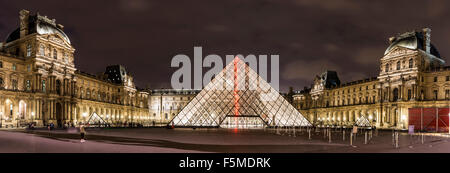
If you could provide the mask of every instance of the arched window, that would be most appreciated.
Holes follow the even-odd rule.
[[[18,81],[14,79],[12,81],[12,88],[13,90],[17,90],[18,88]]]
[[[400,70],[400,64],[401,64],[399,60],[397,63],[396,69],[399,70]]]
[[[54,59],[57,59],[57,50],[55,49],[53,49],[53,55]]]
[[[31,44],[28,44],[26,48],[26,56],[29,57],[31,56]]]
[[[409,59],[409,68],[412,68],[412,62],[413,64],[412,59],[413,58]]]
[[[89,99],[90,99],[90,90],[88,88],[86,91],[86,98]]]
[[[389,70],[389,64],[386,64],[385,67],[385,72],[388,72]]]

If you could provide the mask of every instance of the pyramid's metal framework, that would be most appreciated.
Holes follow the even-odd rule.
[[[98,126],[106,124],[106,121],[99,116],[96,112],[93,112],[91,116],[89,117],[88,121],[87,121],[89,125],[96,126]]]
[[[261,123],[265,126],[311,126],[311,123],[282,96],[242,60],[237,57],[224,68],[212,81],[183,108],[181,112],[170,121],[168,125],[191,127],[218,127],[226,123],[248,124],[255,123]]]
[[[357,126],[362,127],[370,127],[372,126],[369,119],[368,120],[366,116],[362,116],[358,118],[355,123],[356,123]]]

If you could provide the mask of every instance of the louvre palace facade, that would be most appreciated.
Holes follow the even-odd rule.
[[[50,19],[46,16],[42,16],[38,13],[32,14],[26,10],[20,10],[19,15],[19,27],[10,33],[0,45],[0,123],[2,127],[19,127],[32,122],[39,126],[46,125],[52,123],[56,125],[84,123],[95,112],[107,122],[113,124],[148,122],[150,118],[148,104],[149,92],[135,88],[132,75],[128,74],[123,66],[119,65],[108,66],[102,74],[94,75],[78,71],[74,64],[74,55],[75,49],[72,45],[67,35],[63,32],[64,26],[56,23],[55,19]]]
[[[333,71],[327,71],[315,77],[314,82],[310,88],[306,88],[300,91],[296,91],[293,97],[293,104],[298,109],[312,122],[317,125],[351,125],[360,117],[364,117],[370,120],[373,125],[379,128],[391,128],[404,129],[408,127],[408,108],[448,108],[450,105],[450,67],[444,66],[445,61],[431,41],[431,29],[425,27],[424,29],[403,33],[393,37],[389,38],[389,44],[383,56],[380,56],[379,71],[379,76],[342,84],[340,82],[337,72]]]

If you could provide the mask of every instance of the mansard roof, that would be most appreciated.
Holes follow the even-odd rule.
[[[424,44],[424,36],[423,32],[413,31],[412,32],[408,32],[401,34],[396,37],[393,37],[393,41],[392,39],[390,45],[386,50],[384,54],[385,55],[387,54],[397,46],[406,48],[414,50],[421,50],[425,51]],[[434,55],[436,57],[441,58],[441,57],[437,49],[434,45],[430,43],[430,54]]]
[[[66,41],[71,45],[70,40],[66,34],[62,31],[62,25],[57,25],[54,19],[52,20],[48,19],[46,16],[42,16],[38,13],[34,15],[30,15],[28,19],[28,34],[38,33],[39,34],[58,34]],[[20,27],[19,27],[10,33],[6,39],[6,43],[14,41],[20,38]]]

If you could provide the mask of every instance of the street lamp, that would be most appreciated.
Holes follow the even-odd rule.
[[[83,121],[84,123],[87,116],[87,113],[85,112],[82,114],[83,118]]]
[[[35,112],[31,112],[32,122],[33,124],[34,122],[34,120]]]
[[[401,115],[401,119],[403,123],[402,124],[402,128],[404,128],[404,124],[406,119],[406,116],[405,115]]]

